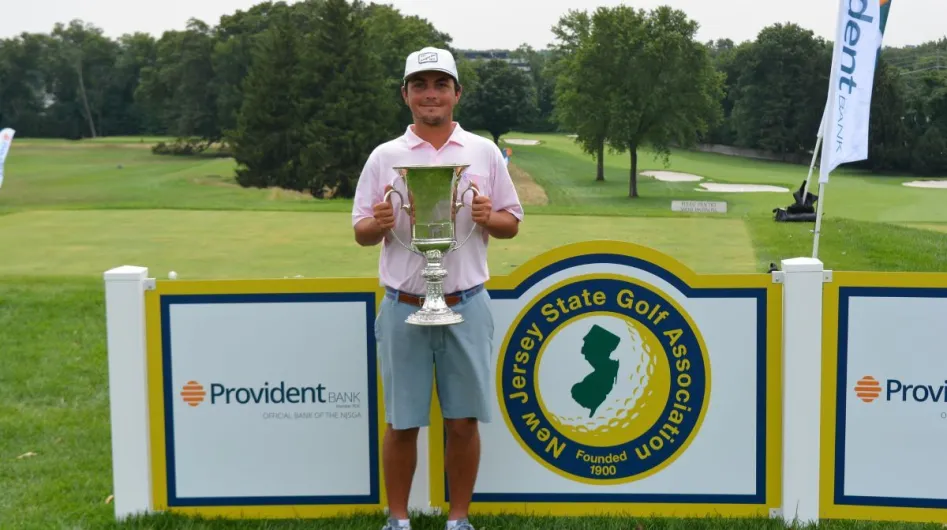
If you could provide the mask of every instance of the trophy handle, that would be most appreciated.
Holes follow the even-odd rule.
[[[459,196],[455,205],[458,210],[464,207],[463,197],[468,192],[473,192],[474,197],[481,195],[478,189],[471,183]],[[472,235],[478,226],[474,223],[470,231],[462,242],[453,244],[450,250],[455,250],[461,248]]]
[[[385,202],[390,202],[389,199],[392,194],[398,195],[401,202],[401,207],[398,209],[402,209],[410,214],[410,206],[405,204],[404,197],[398,190],[391,188],[385,194],[383,200]],[[390,232],[397,242],[408,251],[423,256],[423,254],[412,247],[402,242],[396,231],[393,228]]]
[[[455,204],[455,208],[460,209],[465,206],[463,199],[464,195],[468,192],[473,192],[475,197],[481,194],[472,182],[458,197],[458,199]]]

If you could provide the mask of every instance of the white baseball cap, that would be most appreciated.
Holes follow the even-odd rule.
[[[419,72],[430,71],[438,71],[446,73],[452,76],[459,83],[459,77],[454,57],[449,51],[433,47],[426,47],[418,51],[412,52],[407,58],[405,68],[404,79],[406,80],[409,76]]]

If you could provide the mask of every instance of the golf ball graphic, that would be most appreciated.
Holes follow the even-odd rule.
[[[624,315],[596,313],[575,319],[547,338],[538,358],[537,394],[551,424],[564,435],[579,443],[600,447],[623,444],[641,435],[658,421],[667,403],[670,391],[670,368],[665,351],[655,334],[645,325]]]

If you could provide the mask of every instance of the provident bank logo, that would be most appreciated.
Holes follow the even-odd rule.
[[[190,381],[182,387],[181,396],[185,403],[192,407],[196,407],[202,403],[206,395],[204,388],[198,381]]]
[[[358,408],[361,401],[361,391],[331,391],[322,383],[309,386],[295,386],[282,381],[272,385],[267,381],[258,386],[232,386],[217,382],[209,384],[209,394],[205,389],[204,385],[197,381],[191,379],[181,388],[180,395],[183,401],[191,407],[196,407],[206,402],[208,406],[221,405],[243,405],[260,404],[267,405],[298,404],[335,405],[339,408]]]
[[[881,385],[873,376],[865,376],[857,382],[855,388],[856,396],[864,402],[867,403],[871,403],[881,395]]]
[[[919,382],[912,382],[891,378],[885,380],[884,385],[871,375],[867,375],[859,380],[854,387],[855,394],[862,402],[871,403],[880,398],[887,402],[918,403],[940,403],[947,404],[947,380],[934,384]]]

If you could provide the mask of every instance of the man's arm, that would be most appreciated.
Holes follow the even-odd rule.
[[[388,231],[388,229],[383,228],[375,218],[366,218],[357,222],[354,227],[355,235],[355,239],[358,244],[362,246],[373,246],[379,244],[384,238]]]
[[[366,162],[359,177],[355,192],[352,210],[354,237],[359,246],[371,246],[379,244],[384,238],[394,222],[393,210],[390,204],[386,202],[379,204],[381,200],[380,190],[376,188],[377,178],[377,153],[373,151]]]
[[[492,201],[490,197],[483,195],[477,195],[473,198],[471,209],[472,220],[486,230],[490,236],[500,239],[509,239],[517,236],[520,220],[510,212],[505,210],[494,210]]]
[[[492,237],[499,239],[509,239],[517,236],[520,221],[512,214],[505,210],[491,211],[486,223],[483,226]]]

